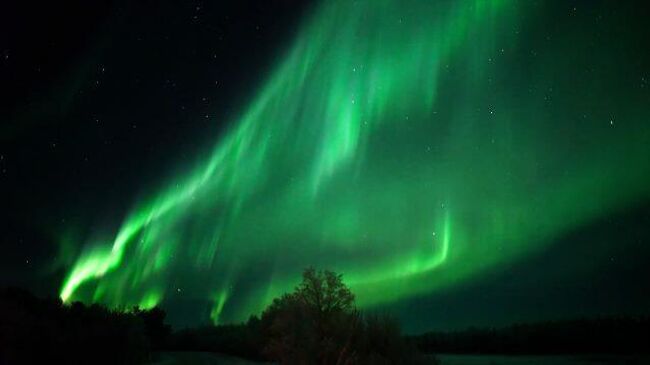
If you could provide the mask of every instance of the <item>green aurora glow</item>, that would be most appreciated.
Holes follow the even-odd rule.
[[[151,307],[182,291],[183,296],[213,303],[206,313],[215,322],[243,320],[295,285],[303,268],[312,265],[342,272],[363,306],[385,304],[470,280],[488,269],[520,259],[544,248],[555,237],[650,196],[650,127],[635,121],[648,118],[647,107],[607,108],[599,103],[608,93],[596,87],[582,95],[566,94],[565,102],[576,106],[573,115],[560,115],[546,104],[557,93],[570,88],[572,81],[543,67],[571,45],[550,50],[537,64],[525,65],[513,56],[528,10],[527,2],[506,0],[419,1],[413,0],[324,1],[305,24],[280,64],[208,156],[184,176],[173,177],[151,200],[137,205],[113,237],[90,237],[61,287],[61,299]],[[582,109],[590,112],[582,125],[591,129],[588,137],[567,121],[582,118]],[[527,76],[526,87],[512,87],[511,73]]]

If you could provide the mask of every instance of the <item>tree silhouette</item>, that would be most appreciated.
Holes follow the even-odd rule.
[[[313,311],[316,316],[325,319],[326,317],[335,313],[350,313],[354,311],[354,296],[347,286],[342,282],[342,275],[327,270],[323,271],[317,271],[313,268],[308,268],[303,273],[303,279],[301,283],[297,288],[294,295],[309,309]]]
[[[151,348],[155,350],[159,350],[165,347],[167,339],[171,332],[171,326],[165,323],[166,313],[164,310],[159,307],[154,307],[148,310],[143,310],[135,306],[133,313],[136,317],[140,318],[144,326],[146,336],[149,338]]]
[[[355,355],[351,348],[359,327],[359,315],[354,304],[354,296],[343,282],[342,275],[329,271],[317,271],[311,267],[303,272],[302,281],[293,292],[276,299],[262,314],[261,323],[267,339],[265,350],[267,355],[284,363],[319,363],[338,364],[349,363]]]
[[[140,364],[151,359],[151,346],[154,340],[148,336],[149,327],[158,337],[156,339],[162,341],[168,327],[162,322],[165,315],[161,309],[154,309],[147,311],[125,311],[113,310],[97,304],[86,305],[78,301],[65,306],[59,298],[40,299],[22,289],[9,288],[0,290],[0,364],[88,364]]]

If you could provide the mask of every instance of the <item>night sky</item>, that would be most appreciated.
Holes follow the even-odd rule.
[[[43,295],[113,306],[164,306],[175,326],[237,322],[259,312],[275,297],[292,289],[308,265],[340,272],[356,294],[360,308],[397,315],[407,332],[588,316],[650,314],[650,25],[650,12],[642,1],[393,0],[271,1],[119,1],[17,2],[0,11],[0,285],[17,285]]]

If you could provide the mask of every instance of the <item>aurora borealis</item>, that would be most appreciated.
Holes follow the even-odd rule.
[[[613,51],[633,49],[632,45],[607,38],[607,27],[592,30],[569,24],[548,32],[564,38],[546,37],[530,47],[547,6],[528,1],[500,0],[423,1],[419,0],[344,0],[320,2],[302,18],[292,39],[279,49],[276,63],[259,77],[259,87],[248,95],[203,152],[159,173],[159,180],[145,188],[145,197],[129,203],[130,209],[117,228],[95,227],[79,242],[59,287],[62,301],[100,302],[112,306],[164,306],[180,299],[192,302],[198,316],[216,323],[241,322],[295,285],[304,267],[311,266],[342,272],[362,308],[387,307],[470,283],[503,267],[519,264],[555,246],[565,235],[650,201],[650,100],[647,74],[640,73],[647,58],[620,65]],[[613,243],[592,259],[601,260],[622,244]],[[566,5],[566,18],[585,9]],[[581,39],[605,39],[610,49]],[[606,5],[591,11],[597,15]]]

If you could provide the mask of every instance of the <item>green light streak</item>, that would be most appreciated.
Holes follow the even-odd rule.
[[[141,309],[147,310],[152,308],[156,306],[157,304],[161,302],[162,298],[162,296],[159,292],[153,291],[151,291],[144,296],[140,302],[138,306]]]
[[[522,96],[521,90],[495,85],[493,80],[505,81],[514,70],[501,50],[517,48],[518,30],[527,10],[524,2],[505,0],[422,1],[418,0],[326,1],[307,22],[275,71],[208,156],[185,176],[171,179],[167,187],[146,203],[137,205],[112,240],[90,239],[62,285],[61,298],[150,307],[173,295],[214,303],[210,316],[215,323],[242,320],[263,308],[274,297],[293,288],[303,268],[312,265],[343,272],[362,306],[371,306],[427,293],[473,278],[488,269],[532,254],[566,231],[649,196],[650,129],[633,121],[649,112],[627,108],[616,116],[622,125],[613,131],[608,123],[591,128],[592,140],[579,139],[579,130],[559,137],[553,131],[564,126],[570,116],[558,116],[544,106],[545,86]],[[533,86],[553,79],[555,90],[574,87],[571,83],[540,72],[527,81]],[[595,94],[587,102],[596,106],[605,94]],[[176,292],[175,285],[182,285],[185,290]]]
[[[210,317],[215,325],[220,324],[219,319],[220,317],[228,297],[228,292],[226,291],[222,291],[217,295],[213,309],[210,314]]]

